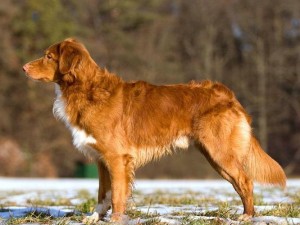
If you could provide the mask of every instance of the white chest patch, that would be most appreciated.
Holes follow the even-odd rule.
[[[73,143],[75,147],[79,149],[83,146],[90,144],[96,144],[96,140],[91,135],[87,135],[85,131],[80,129],[78,129],[74,127],[70,127],[73,138]]]
[[[92,135],[88,135],[84,130],[80,129],[75,126],[73,126],[70,124],[68,116],[65,111],[65,104],[63,99],[62,98],[62,94],[60,89],[58,85],[55,86],[56,98],[53,108],[53,113],[56,118],[63,121],[67,127],[68,127],[71,132],[73,139],[73,145],[85,155],[92,158],[99,157],[99,153],[88,144],[96,144],[96,140]]]

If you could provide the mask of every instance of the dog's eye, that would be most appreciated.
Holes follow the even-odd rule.
[[[52,55],[50,54],[48,54],[46,55],[47,59],[52,59]]]

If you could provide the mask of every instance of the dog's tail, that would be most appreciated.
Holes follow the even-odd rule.
[[[274,160],[265,152],[263,150],[258,142],[255,137],[252,136],[250,140],[250,154],[248,155],[246,160],[247,162],[246,170],[249,175],[253,180],[258,182],[267,184],[278,185],[284,188],[285,188],[286,184],[286,176],[283,170],[279,164]]]

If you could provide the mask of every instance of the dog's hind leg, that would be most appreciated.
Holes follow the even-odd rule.
[[[210,163],[220,175],[231,183],[243,202],[244,210],[244,218],[250,217],[254,215],[253,194],[253,181],[247,174],[244,168],[245,157],[247,157],[247,152],[249,152],[251,132],[250,131],[250,127],[246,119],[243,115],[234,113],[229,110],[213,115],[207,115],[199,119],[194,125],[194,132],[195,140],[204,147],[200,149]]]
[[[240,164],[233,160],[232,164],[228,164],[227,163],[226,168],[219,168],[218,171],[221,175],[224,178],[230,182],[233,186],[236,191],[239,195],[242,201],[244,208],[244,212],[242,216],[238,218],[242,220],[247,220],[254,215],[253,191],[253,181],[249,178]]]

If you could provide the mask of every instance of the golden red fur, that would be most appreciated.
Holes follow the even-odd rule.
[[[57,97],[54,107],[54,112],[56,116],[63,120],[72,133],[74,145],[80,150],[94,158],[97,162],[100,176],[99,182],[100,186],[98,199],[99,203],[94,214],[85,221],[97,221],[105,215],[111,205],[113,214],[110,221],[122,221],[127,199],[131,194],[131,185],[133,181],[135,169],[148,162],[170,153],[176,148],[186,149],[192,140],[199,145],[202,152],[219,174],[231,183],[240,196],[244,206],[244,216],[250,216],[254,215],[253,196],[253,181],[275,184],[285,186],[286,178],[282,168],[262,150],[259,144],[252,134],[250,125],[251,121],[250,117],[235,97],[232,91],[222,84],[210,81],[192,82],[184,84],[156,86],[142,81],[134,82],[125,82],[119,77],[97,66],[84,46],[74,39],[67,39],[51,46],[46,50],[44,57],[28,63],[23,68],[27,75],[36,80],[56,82]]]

